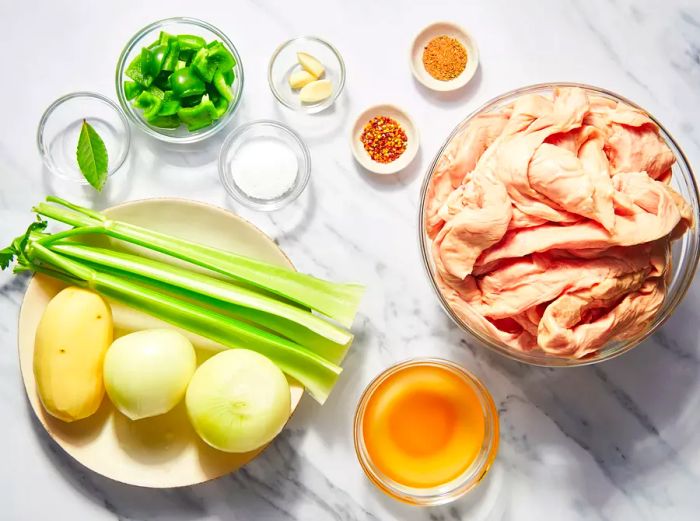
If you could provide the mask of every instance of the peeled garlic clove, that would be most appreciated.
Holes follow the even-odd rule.
[[[333,90],[332,84],[330,80],[318,80],[307,84],[301,90],[299,94],[300,100],[304,103],[316,103],[326,99],[330,96]]]
[[[323,74],[325,69],[321,63],[314,57],[309,54],[302,52],[297,52],[297,58],[299,63],[305,71],[309,73],[316,79],[320,78]]]
[[[297,70],[290,75],[289,80],[290,87],[293,89],[299,89],[303,87],[309,83],[314,81],[316,78],[306,70]]]

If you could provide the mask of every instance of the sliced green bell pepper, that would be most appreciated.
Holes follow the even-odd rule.
[[[220,42],[216,41],[211,43],[208,47],[200,49],[195,56],[191,65],[200,75],[206,82],[212,82],[214,75],[217,71],[223,71],[232,69],[236,63],[232,54]]]
[[[131,79],[123,83],[125,97],[131,101],[133,106],[143,111],[143,116],[151,125],[163,128],[175,128],[184,123],[191,132],[212,124],[217,119],[223,116],[230,108],[234,98],[231,86],[235,80],[233,68],[236,64],[235,58],[222,42],[216,40],[208,43],[202,37],[194,35],[174,35],[161,31],[156,41],[142,49],[129,65],[124,74]]]
[[[162,105],[158,113],[158,116],[172,116],[177,114],[177,110],[181,107],[179,100],[175,99],[171,91],[165,92],[165,94]]]
[[[222,97],[217,100],[213,102],[215,107],[216,107],[217,113],[217,119],[222,117],[226,112],[228,109],[229,105],[229,101],[225,98]]]
[[[196,51],[207,45],[205,39],[199,36],[182,34],[176,37],[181,49],[184,51],[188,50],[192,50]]]
[[[208,97],[204,97],[198,105],[190,108],[183,107],[178,110],[177,114],[182,122],[186,125],[189,131],[194,131],[210,125],[218,118],[218,112],[216,107]]]
[[[156,86],[155,85],[151,85],[147,90],[148,92],[161,100],[161,101],[165,99],[165,92]]]
[[[161,98],[148,91],[143,91],[133,102],[135,107],[143,110],[143,116],[148,122],[157,116],[163,102]]]
[[[209,57],[218,63],[218,70],[224,71],[232,69],[237,63],[235,58],[231,52],[219,41],[213,41],[208,45]]]
[[[171,89],[175,98],[183,98],[203,94],[206,90],[206,84],[194,73],[190,67],[185,67],[175,70],[170,76],[169,81]]]
[[[161,69],[164,71],[174,71],[179,61],[180,47],[178,41],[172,41],[167,44],[167,52],[164,59]]]
[[[217,71],[214,75],[213,80],[213,84],[217,92],[228,102],[232,101],[233,94],[231,89],[226,81],[224,74],[220,71]]]
[[[147,48],[143,48],[138,56],[134,58],[127,68],[125,74],[133,80],[144,87],[148,87],[152,83],[155,78],[154,69],[154,60],[153,53]]]
[[[176,115],[166,115],[162,116],[158,116],[149,120],[149,123],[154,126],[161,128],[165,128],[174,129],[179,127],[181,123],[179,117]]]
[[[167,45],[174,41],[178,41],[176,37],[164,31],[160,31],[158,43],[162,45]]]
[[[138,96],[143,90],[143,87],[134,81],[125,81],[123,86],[124,88],[124,93],[127,100],[131,100]]]
[[[197,72],[201,78],[210,83],[216,70],[216,64],[208,60],[208,51],[205,47],[198,50],[193,59],[190,67]]]
[[[168,45],[158,45],[150,50],[153,56],[152,67],[152,73],[155,78],[161,71],[163,67],[166,57],[168,50]]]

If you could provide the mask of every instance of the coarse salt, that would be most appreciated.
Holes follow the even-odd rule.
[[[292,188],[298,175],[298,161],[295,152],[285,143],[277,139],[268,137],[261,137],[244,144],[236,151],[231,163],[231,170],[234,181],[238,188],[251,198],[266,200],[276,199],[282,196]]]

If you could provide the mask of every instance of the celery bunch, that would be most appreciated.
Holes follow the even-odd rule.
[[[102,213],[75,205],[57,197],[49,197],[33,209],[38,215],[67,224],[71,229],[52,234],[45,233],[46,222],[38,221],[0,253],[0,266],[5,270],[15,258],[15,271],[29,270],[45,274],[90,289],[157,318],[230,347],[243,347],[264,354],[283,371],[303,384],[312,396],[321,403],[325,401],[341,371],[339,364],[352,340],[352,334],[342,326],[349,327],[354,319],[364,287],[353,284],[338,284],[130,224],[109,219]],[[143,247],[209,270],[212,275],[189,270],[169,263],[110,248],[98,247],[80,241],[87,235],[101,235]]]

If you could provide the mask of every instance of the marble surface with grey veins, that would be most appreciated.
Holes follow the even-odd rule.
[[[127,200],[160,196],[183,196],[233,209],[273,236],[300,269],[333,279],[362,281],[370,287],[354,329],[357,336],[338,387],[322,409],[306,397],[288,427],[261,457],[236,473],[203,485],[180,489],[148,490],[118,484],[84,469],[48,439],[29,409],[20,378],[16,351],[17,315],[28,278],[0,274],[0,520],[280,520],[323,521],[581,520],[690,521],[700,516],[700,284],[694,284],[683,304],[661,330],[633,352],[605,364],[573,370],[549,370],[521,365],[489,353],[459,333],[439,308],[423,273],[417,242],[418,187],[429,163],[451,129],[478,105],[512,88],[547,81],[579,81],[612,89],[641,104],[665,124],[684,149],[691,163],[700,169],[700,4],[697,0],[391,1],[251,1],[48,2],[0,0],[0,46],[3,64],[0,97],[3,130],[0,135],[0,239],[5,243],[27,224],[30,206],[52,192],[100,208]],[[311,184],[295,205],[273,214],[246,211],[228,199],[218,179],[216,161],[223,134],[197,147],[171,148],[135,132],[128,164],[101,195],[59,181],[43,168],[35,143],[36,126],[43,111],[56,97],[75,90],[95,90],[116,99],[112,76],[121,47],[136,30],[155,19],[179,15],[195,16],[216,24],[237,44],[245,65],[246,81],[242,105],[230,128],[260,118],[278,119],[298,129],[310,147],[313,164]],[[365,478],[354,456],[351,432],[353,409],[364,386],[384,367],[406,358],[429,355],[449,358],[467,366],[487,383],[501,412],[501,446],[497,464],[482,485],[464,499],[442,508],[413,509],[385,498]],[[274,48],[286,38],[315,33],[332,41],[345,57],[348,73],[346,89],[335,108],[313,117],[296,115],[279,106],[267,88],[267,62]],[[443,19],[456,21],[472,32],[481,49],[481,69],[463,91],[445,96],[428,92],[413,80],[407,63],[411,37],[426,23]],[[409,110],[422,133],[421,151],[412,165],[398,176],[375,177],[362,170],[353,160],[347,141],[352,118],[364,107],[385,100]]]

